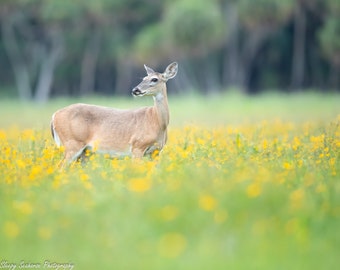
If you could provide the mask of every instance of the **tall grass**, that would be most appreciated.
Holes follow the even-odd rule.
[[[40,264],[40,268],[47,268],[48,263],[71,263],[74,269],[334,269],[339,265],[340,239],[339,233],[340,221],[340,120],[339,95],[324,96],[316,94],[284,95],[273,94],[256,97],[233,95],[205,98],[196,96],[170,97],[171,119],[168,143],[160,156],[150,160],[112,159],[102,155],[90,155],[87,164],[76,164],[60,171],[56,165],[62,157],[62,151],[55,148],[49,133],[49,119],[54,110],[73,101],[61,99],[44,105],[20,104],[13,101],[1,101],[0,144],[2,153],[0,157],[0,263],[28,264]],[[139,106],[140,100],[110,100],[97,98],[84,101],[123,108]]]
[[[197,123],[198,125],[213,126],[251,122],[255,122],[263,120],[271,120],[275,119],[301,121],[329,119],[339,112],[339,102],[340,98],[338,94],[304,93],[291,94],[269,93],[256,96],[246,96],[233,92],[222,95],[210,96],[207,97],[193,94],[184,96],[170,96],[169,100],[171,116],[171,120],[170,127],[178,126],[182,126],[189,123]],[[76,102],[91,103],[106,106],[121,108],[132,108],[142,106],[148,106],[153,104],[152,99],[145,97],[141,98],[101,97],[95,97],[93,98],[69,99],[57,99],[45,104],[38,104],[27,102],[21,102],[11,99],[4,99],[0,100],[0,127],[18,126],[22,128],[46,128],[49,124],[52,113],[59,108]]]

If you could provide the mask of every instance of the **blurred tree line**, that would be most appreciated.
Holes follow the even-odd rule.
[[[141,65],[146,64],[160,70],[171,61],[179,61],[180,71],[173,87],[177,92],[195,90],[205,93],[217,92],[230,87],[235,87],[245,92],[252,93],[267,89],[279,89],[285,91],[300,91],[306,88],[314,88],[322,90],[340,89],[340,0],[163,0],[71,0],[1,0],[0,7],[1,24],[0,41],[0,77],[2,85],[0,91],[7,89],[17,89],[17,96],[24,100],[46,101],[51,97],[60,95],[71,96],[89,95],[100,93],[125,95],[145,75]]]

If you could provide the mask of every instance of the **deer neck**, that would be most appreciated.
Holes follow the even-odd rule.
[[[158,120],[158,122],[160,126],[163,130],[166,130],[169,123],[169,111],[167,95],[166,87],[164,84],[163,90],[153,97],[154,99],[154,110]]]

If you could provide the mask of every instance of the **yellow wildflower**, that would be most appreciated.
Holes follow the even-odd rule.
[[[265,138],[262,142],[262,146],[263,150],[266,150],[268,147],[268,142]]]
[[[201,195],[199,198],[199,204],[200,208],[206,211],[212,211],[216,208],[217,204],[217,202],[215,198],[213,196],[209,195]]]
[[[88,178],[90,178],[88,174],[84,173],[80,174],[80,180],[84,182],[88,180],[90,179]]]
[[[128,183],[128,189],[131,191],[139,193],[148,191],[151,187],[151,182],[149,179],[141,178],[134,178],[136,179],[131,179]]]
[[[293,209],[297,209],[301,207],[304,199],[305,197],[305,193],[304,189],[300,188],[300,189],[295,190],[291,193],[290,198],[291,205]]]
[[[52,233],[51,229],[50,229],[46,227],[40,227],[38,228],[38,232],[37,232],[39,237],[44,240],[47,240],[51,238],[52,234]]]
[[[214,221],[216,224],[220,224],[226,221],[224,220],[227,220],[228,216],[228,212],[225,210],[217,210],[214,215]]]
[[[0,130],[0,139],[1,141],[5,141],[7,138],[6,132],[2,130]]]
[[[259,183],[252,183],[254,184],[250,184],[247,188],[247,193],[248,197],[253,198],[258,197],[261,193],[261,187]]]
[[[171,258],[176,258],[182,254],[186,248],[187,242],[186,238],[181,233],[175,232],[171,232],[162,236],[159,241],[158,248],[160,255],[164,257]]]
[[[30,179],[28,180],[34,180],[39,176],[40,176],[43,170],[43,169],[40,165],[36,165],[32,167],[31,170],[31,171],[28,178]]]
[[[327,188],[325,184],[321,183],[316,187],[316,192],[319,193],[323,193],[323,192],[327,191]]]
[[[19,159],[17,160],[16,161],[18,168],[22,169],[26,167],[26,164],[23,160]]]
[[[8,221],[6,222],[5,223],[3,229],[6,236],[10,238],[15,238],[19,235],[20,231],[19,227],[18,227],[17,223],[16,223],[12,221]]]
[[[293,138],[292,148],[295,152],[301,145],[301,142],[299,138],[296,136]]]
[[[289,170],[295,169],[294,168],[294,167],[292,163],[288,162],[284,162],[283,165],[284,169]]]
[[[23,131],[22,134],[22,138],[25,140],[35,141],[36,139],[35,135],[33,134],[35,133],[34,130],[30,129],[27,129]]]
[[[31,214],[33,210],[31,204],[28,202],[24,201],[22,202],[16,201],[13,203],[13,207],[17,210],[21,212],[21,213],[25,215],[29,215]]]
[[[162,219],[166,221],[170,221],[174,220],[178,216],[179,212],[178,208],[174,206],[168,205],[161,209],[161,213]]]

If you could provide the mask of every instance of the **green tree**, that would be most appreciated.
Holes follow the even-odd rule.
[[[109,12],[114,4],[117,5],[121,4],[121,1],[101,0],[96,1],[82,0],[69,1],[65,0],[51,0],[42,2],[41,11],[39,15],[45,24],[55,24],[64,29],[67,28],[67,31],[63,31],[63,35],[66,48],[63,61],[63,66],[73,66],[71,72],[74,76],[74,80],[77,80],[75,92],[80,95],[88,95],[93,94],[95,90],[96,72],[103,39],[111,25],[113,20]]]
[[[87,95],[102,91],[119,94],[127,94],[134,81],[136,68],[140,69],[140,64],[147,64],[156,67],[175,60],[180,62],[180,71],[175,82],[183,88],[200,89],[206,92],[233,86],[249,90],[257,84],[262,88],[268,86],[268,81],[275,82],[271,87],[280,86],[298,88],[314,84],[339,86],[339,72],[339,0],[211,0],[167,0],[163,1],[149,0],[12,0],[2,0],[0,7],[1,38],[0,43],[0,61],[5,64],[0,69],[0,79],[8,83],[14,80],[19,98],[44,102],[52,95]],[[7,72],[8,63],[11,68]]]
[[[191,55],[195,56],[199,55],[206,54],[213,49],[220,46],[223,40],[223,23],[222,14],[216,1],[192,0],[187,0],[183,1],[175,1],[165,9],[164,22],[164,29],[168,44],[181,55]]]
[[[140,62],[152,61],[155,65],[176,58],[181,60],[181,74],[177,80],[182,80],[181,85],[188,88],[202,77],[201,75],[195,76],[194,74],[204,73],[204,87],[208,91],[216,87],[216,83],[218,83],[216,67],[217,63],[210,56],[211,52],[222,46],[224,39],[224,30],[223,15],[219,7],[218,1],[193,0],[179,0],[175,1],[170,1],[165,4],[162,18],[158,21],[141,30],[141,32],[136,36],[134,50],[136,55],[136,59]],[[195,88],[199,87],[196,83]]]
[[[39,102],[43,102],[47,100],[49,96],[54,76],[55,70],[61,58],[63,50],[63,38],[62,31],[59,25],[53,22],[45,21],[41,15],[44,5],[50,1],[26,0],[13,0],[5,6],[6,11],[2,18],[2,35],[4,44],[14,72],[19,97],[24,100],[34,99]]]
[[[240,56],[238,68],[238,76],[237,81],[239,86],[244,89],[248,87],[250,82],[251,70],[257,55],[266,40],[286,23],[291,17],[294,6],[294,1],[292,0],[283,1],[279,0],[259,0],[255,1],[251,0],[239,0],[237,3],[237,10],[239,14],[239,19],[244,31],[241,37],[243,39],[242,46],[238,47],[240,51]]]
[[[340,71],[340,0],[331,0],[333,1],[328,0],[326,3],[326,7],[328,11],[328,14],[325,19],[325,22],[319,33],[319,38],[322,50],[324,55],[330,62],[332,66],[332,71],[330,74],[330,85],[333,87],[339,87],[340,81],[339,77]]]

